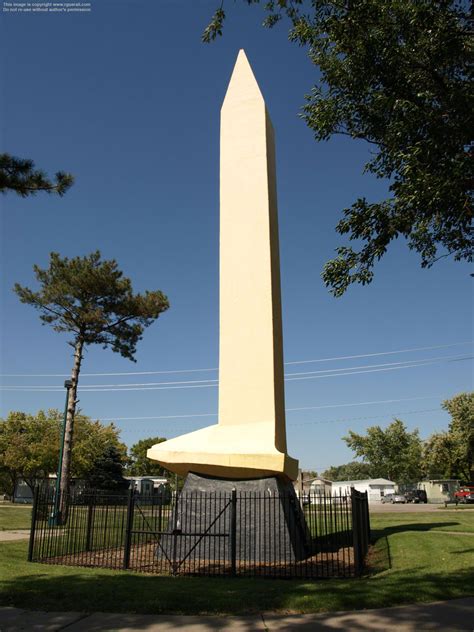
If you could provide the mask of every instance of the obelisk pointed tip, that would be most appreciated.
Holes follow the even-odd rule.
[[[240,49],[238,53],[223,104],[223,107],[230,102],[235,102],[247,100],[253,98],[257,98],[263,101],[263,97],[244,49]]]

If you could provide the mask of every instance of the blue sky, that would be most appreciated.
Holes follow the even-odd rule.
[[[15,282],[34,287],[32,264],[46,266],[51,250],[72,257],[100,249],[105,258],[115,258],[137,290],[160,289],[170,297],[171,309],[146,331],[133,364],[108,350],[90,347],[85,356],[81,384],[116,384],[217,379],[217,372],[93,377],[85,374],[213,368],[218,367],[218,245],[219,111],[239,47],[245,49],[267,103],[276,135],[285,362],[291,362],[465,343],[457,346],[398,354],[286,366],[286,372],[318,371],[444,357],[456,360],[394,370],[323,377],[286,382],[286,404],[289,410],[287,417],[289,451],[306,468],[320,470],[353,458],[341,438],[350,429],[361,432],[371,424],[387,425],[395,415],[424,437],[447,426],[448,419],[439,402],[472,387],[472,362],[455,358],[472,355],[472,322],[471,281],[468,266],[443,259],[432,270],[421,270],[417,258],[400,239],[377,267],[375,281],[367,287],[352,287],[342,299],[333,299],[320,280],[321,268],[343,241],[334,229],[342,210],[362,194],[375,201],[386,195],[387,183],[361,173],[369,155],[367,145],[341,137],[319,144],[297,114],[319,74],[302,49],[288,42],[284,24],[270,32],[261,27],[262,9],[230,2],[224,36],[212,45],[201,44],[200,35],[215,8],[215,2],[94,0],[91,14],[2,15],[2,144],[5,151],[32,159],[50,174],[61,168],[74,174],[77,182],[64,198],[41,195],[26,200],[12,195],[1,197],[1,370],[3,386],[61,386],[73,362],[66,338],[41,325],[35,310],[20,303],[11,290]],[[172,437],[213,423],[217,406],[217,387],[80,392],[82,412],[98,419],[142,418],[117,421],[126,444],[151,435]],[[63,407],[64,391],[1,390],[0,412]],[[59,374],[65,377],[8,377],[4,374]]]

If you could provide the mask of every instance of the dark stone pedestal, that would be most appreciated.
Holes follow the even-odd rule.
[[[276,564],[286,565],[305,558],[309,549],[309,536],[303,512],[291,482],[272,477],[247,480],[238,480],[208,477],[190,473],[175,506],[168,527],[168,534],[162,536],[157,552],[157,557],[162,560],[166,558],[176,570],[187,566],[191,569],[204,561],[208,563],[245,565]]]

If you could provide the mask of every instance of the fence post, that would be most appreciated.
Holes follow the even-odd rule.
[[[353,550],[354,560],[355,576],[360,574],[361,557],[360,552],[360,537],[359,510],[358,501],[359,501],[356,490],[352,486],[351,491],[351,498],[352,518],[353,540]]]
[[[367,549],[367,540],[366,533],[367,535],[366,524],[365,497],[365,493],[361,493],[359,505],[360,532],[361,548],[361,556],[360,560],[362,569],[363,562]]]
[[[178,503],[181,497],[178,495],[178,491],[176,489],[175,496],[175,505],[173,511],[173,531],[172,562],[172,569],[173,575],[176,575],[178,570],[177,557],[177,542],[178,534],[180,531],[179,527],[178,512]],[[198,493],[198,496],[202,502],[202,493]],[[188,500],[185,494],[184,499],[185,503]]]
[[[92,530],[93,516],[95,501],[95,496],[92,492],[89,498],[88,513],[87,519],[86,536],[86,551],[91,551],[91,538]]]
[[[362,508],[363,512],[364,539],[364,561],[368,552],[369,542],[369,527],[368,504],[368,493],[366,491]]]
[[[230,525],[230,546],[231,568],[231,575],[234,576],[236,575],[236,532],[237,510],[236,512],[237,498],[236,489],[234,488],[231,493],[231,502]]]
[[[37,484],[34,489],[33,501],[31,521],[30,533],[28,553],[27,561],[31,562],[33,558],[34,543],[35,537],[36,525],[38,509],[39,493],[40,488]]]
[[[158,530],[160,533],[163,529],[162,522],[163,504],[162,504],[164,500],[163,495],[160,500],[160,502],[158,506]],[[160,540],[161,538],[161,532],[160,534]]]
[[[132,534],[133,523],[134,505],[134,491],[133,486],[129,489],[127,507],[126,527],[124,543],[124,550],[123,569],[126,570],[129,568],[130,558],[130,554]]]
[[[367,494],[365,508],[366,512],[367,528],[367,533],[368,543],[370,543],[371,537],[370,518],[369,506],[368,497],[368,492],[366,492]]]

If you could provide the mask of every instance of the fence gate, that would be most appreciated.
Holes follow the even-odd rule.
[[[174,496],[171,505],[156,504],[153,497],[129,497],[125,540],[124,569],[140,570],[144,571],[177,574],[236,574],[236,493],[231,494],[217,494],[207,495],[188,493]]]

